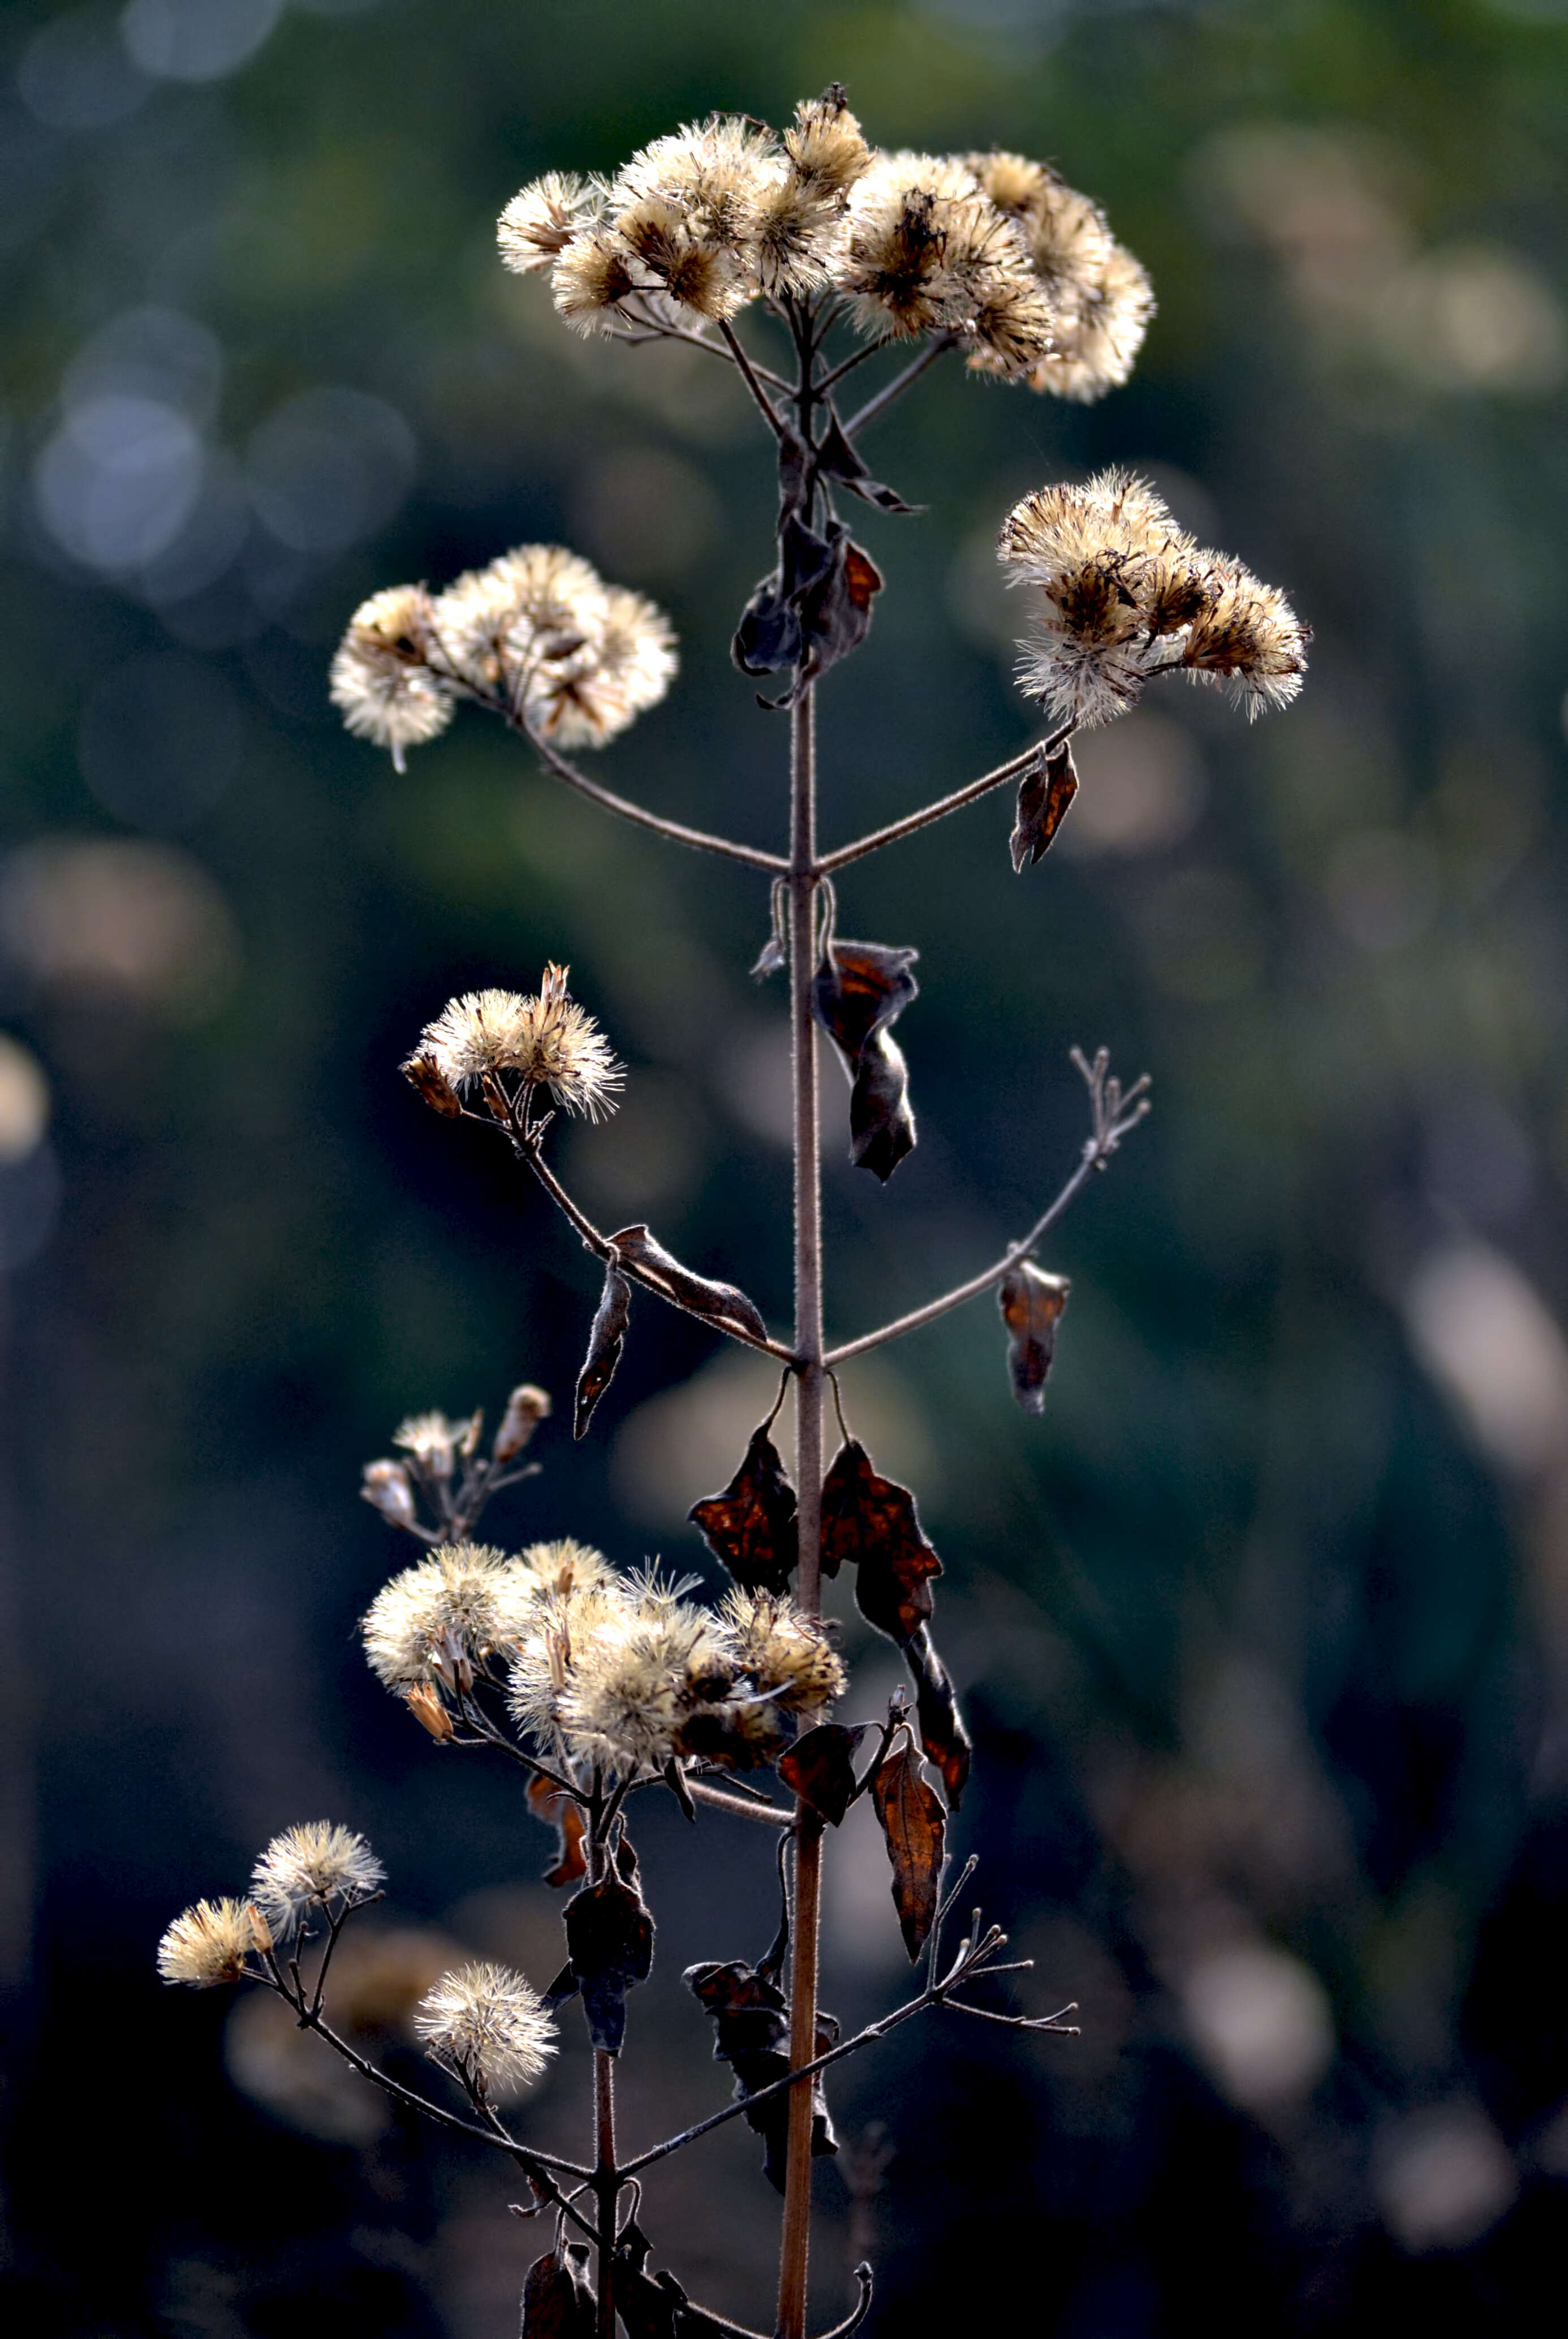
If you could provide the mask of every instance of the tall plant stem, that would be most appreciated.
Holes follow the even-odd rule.
[[[595,2161],[593,2185],[597,2204],[597,2339],[615,2339],[616,2321],[613,2278],[620,2179],[616,2164],[615,2058],[603,2049],[594,2048],[594,2105]],[[596,1769],[590,1810],[588,1870],[590,1885],[600,1885],[608,1872],[607,1835],[608,1820]]]
[[[595,2049],[595,2121],[598,2258],[597,2339],[615,2339],[616,2318],[613,2294],[613,2270],[616,2235],[618,2184],[616,2165],[614,2057],[602,2049]]]
[[[794,1082],[794,1239],[798,1542],[797,1600],[807,1614],[819,1614],[823,1391],[821,1193],[816,1037],[812,994],[815,971],[816,911],[814,686],[806,684],[791,711],[791,873],[788,878]],[[799,1803],[794,1868],[790,2058],[792,2066],[808,2065],[815,2057],[822,1825],[814,1811]],[[777,2328],[778,2339],[804,2339],[811,2208],[812,2079],[796,2085],[790,2100]]]

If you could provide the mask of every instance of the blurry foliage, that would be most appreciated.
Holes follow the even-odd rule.
[[[12,1269],[0,1764],[5,1977],[14,1989],[10,2267],[34,2328],[485,2333],[503,2327],[522,2261],[465,2165],[308,2143],[224,2091],[215,2041],[152,1975],[157,1928],[280,1824],[328,1806],[362,1824],[411,1916],[443,1917],[460,1885],[543,1863],[509,1781],[438,1765],[364,1679],[350,1623],[388,1564],[358,1462],[418,1405],[461,1408],[527,1375],[557,1394],[544,1478],[508,1497],[518,1535],[571,1531],[634,1558],[656,1515],[687,1565],[713,1406],[748,1410],[676,1319],[627,1356],[593,1437],[562,1430],[593,1267],[509,1166],[424,1114],[395,1072],[420,1024],[480,982],[531,983],[548,956],[632,1061],[636,1145],[577,1150],[627,1217],[643,1171],[659,1225],[698,1268],[730,1263],[776,1317],[786,1267],[779,1003],[745,980],[766,924],[762,883],[645,846],[552,786],[477,721],[396,775],[329,719],[330,642],[353,604],[396,575],[445,577],[509,541],[558,537],[657,592],[682,636],[685,673],[610,782],[694,820],[776,837],[783,727],[726,665],[735,613],[766,560],[766,467],[723,370],[683,351],[591,349],[491,249],[491,222],[538,169],[610,163],[669,121],[799,96],[843,76],[873,137],[943,147],[991,143],[1053,155],[1148,262],[1162,311],[1132,386],[1087,412],[939,374],[878,439],[878,467],[929,508],[863,520],[888,583],[855,688],[823,690],[828,839],[849,835],[1016,751],[1025,739],[985,542],[1011,500],[1041,479],[1130,458],[1178,516],[1278,578],[1318,630],[1300,706],[1239,734],[1198,696],[1171,695],[1080,755],[1083,788],[1048,864],[1015,878],[997,803],[844,880],[844,922],[919,947],[922,1147],[890,1192],[834,1162],[829,1186],[831,1327],[915,1302],[1031,1217],[1078,1133],[1071,1041],[1149,1066],[1159,1111],[1067,1226],[1050,1262],[1074,1279],[1043,1419],[1010,1403],[986,1306],[922,1333],[866,1372],[866,1403],[941,1476],[919,1485],[945,1567],[950,1654],[994,1783],[961,1827],[1049,1987],[1083,2002],[1081,2047],[926,2045],[935,2108],[902,2121],[896,2044],[873,2105],[840,2091],[846,2134],[875,2109],[898,2156],[870,2211],[886,2260],[879,2314],[966,2297],[972,2221],[1001,2283],[1026,2247],[1045,2324],[1077,2339],[1169,2328],[1184,2311],[1274,2327],[1371,2329],[1391,2305],[1437,2327],[1518,2319],[1568,2177],[1568,988],[1559,568],[1568,29],[1547,0],[920,0],[920,5],[202,0],[254,48],[232,74],[182,80],[127,64],[113,9],[13,2],[1,34],[0,1252]],[[712,1879],[701,1938],[672,1939],[648,1991],[674,2040],[657,2116],[697,2117],[699,2018],[674,1979],[763,1938],[768,1880]],[[874,1982],[894,1922],[882,1867],[844,1890],[828,1941],[834,2003]],[[717,2141],[665,2214],[720,2302],[747,2268],[705,2265],[727,2187],[755,2182]],[[67,2107],[112,2090],[136,2109],[134,2151],[87,2176]],[[620,1511],[654,1400],[661,1485]]]

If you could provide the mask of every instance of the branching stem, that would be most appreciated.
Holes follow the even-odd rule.
[[[786,871],[789,864],[779,855],[695,828],[651,812],[590,779],[519,716],[508,716],[509,722],[526,737],[549,770],[563,782],[599,807],[674,842],[775,873]]]
[[[1023,777],[1034,765],[1061,746],[1075,726],[1069,723],[1049,737],[957,791],[823,856],[817,865],[823,873],[832,873],[922,829],[972,803],[1008,781]]]
[[[928,1303],[869,1333],[828,1351],[825,1361],[829,1369],[922,1327],[1000,1283],[1033,1248],[1070,1204],[1093,1172],[1102,1168],[1119,1144],[1149,1109],[1147,1075],[1123,1094],[1118,1093],[1115,1113],[1103,1119],[1097,1110],[1095,1131],[1086,1142],[1078,1166],[1034,1225],[986,1269]]]
[[[884,411],[947,350],[956,345],[958,337],[953,334],[933,334],[923,350],[842,426],[845,436],[853,442],[858,433]]]

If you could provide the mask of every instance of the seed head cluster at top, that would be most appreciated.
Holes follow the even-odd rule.
[[[1225,685],[1250,716],[1289,702],[1301,688],[1310,633],[1279,591],[1260,582],[1234,557],[1198,547],[1148,482],[1111,469],[1080,485],[1050,486],[1020,500],[1002,525],[998,552],[1011,584],[1033,589],[1034,633],[1021,647],[1020,685],[1065,719],[1085,725],[1101,724],[1129,710],[1153,676],[1178,669],[1198,683]]]
[[[590,1547],[569,1540],[534,1545],[517,1556],[475,1544],[444,1547],[393,1578],[375,1599],[362,1624],[367,1658],[384,1684],[416,1703],[422,1720],[430,1694],[463,1698],[479,1677],[505,1683],[510,1711],[521,1736],[547,1755],[626,1777],[660,1772],[676,1757],[695,1757],[741,1771],[774,1761],[800,1731],[823,1719],[845,1685],[845,1674],[824,1626],[781,1596],[735,1590],[715,1611],[698,1606],[653,1572],[625,1574]]]
[[[499,217],[502,260],[517,271],[547,273],[557,311],[581,332],[609,332],[657,317],[692,328],[731,320],[748,301],[841,296],[856,328],[876,341],[945,333],[967,347],[974,368],[1068,399],[1091,400],[1127,379],[1154,307],[1147,273],[1113,236],[1100,210],[1046,164],[1008,152],[939,156],[873,149],[838,88],[801,104],[782,134],[747,119],[717,115],[651,143],[610,179],[550,173],[521,190]]]

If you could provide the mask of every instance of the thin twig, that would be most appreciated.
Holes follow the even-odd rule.
[[[727,321],[720,319],[719,330],[739,371],[758,407],[774,435],[782,443],[793,435],[784,421],[774,407],[749,356]]]
[[[1009,781],[1024,776],[1033,765],[1060,747],[1075,725],[1068,724],[1049,737],[957,791],[820,858],[817,867],[824,873],[832,873],[909,835],[961,809]]]
[[[845,437],[853,442],[858,433],[893,402],[939,358],[956,344],[958,336],[948,333],[934,336],[922,352],[871,399],[842,427]]]
[[[944,1997],[941,2002],[946,2008],[1007,2027],[1060,2036],[1080,2036],[1080,2026],[1065,2023],[1062,2018],[1078,2010],[1076,2002],[1070,2002],[1050,2018],[1031,2018],[1004,2014],[968,2004],[950,1997]]]
[[[705,351],[729,365],[735,361],[729,349],[709,339],[705,334],[665,322],[647,311],[637,311],[632,318],[636,332],[609,333],[605,338],[631,344],[659,340],[678,341]],[[753,358],[748,360],[758,380],[787,396],[792,387],[784,378]],[[629,310],[623,310],[623,314],[633,315]]]
[[[946,1976],[930,1980],[914,1998],[784,2076],[748,2094],[665,2141],[621,2165],[619,2173],[624,2181],[705,2135],[887,2035],[892,2029],[929,2008],[948,2002],[954,1989],[989,1971],[989,1941],[1000,1946],[1005,1939],[994,1927],[983,1940],[965,1942]],[[1060,2022],[1060,2016],[1034,2018],[1034,2028]]]
[[[783,1343],[769,1337],[760,1338],[728,1322],[721,1323],[688,1306],[666,1288],[629,1254],[621,1252],[587,1217],[543,1160],[537,1133],[523,1134],[517,1127],[507,1129],[520,1159],[525,1160],[591,1253],[607,1264],[614,1263],[632,1280],[676,1308],[757,1352],[768,1354],[793,1367],[795,1354]]]
[[[691,849],[708,852],[750,866],[784,873],[789,864],[782,856],[668,819],[631,802],[588,777],[520,716],[509,716],[513,727],[522,733],[554,775],[601,808]]]
[[[709,1785],[705,1781],[687,1776],[685,1782],[688,1792],[695,1801],[769,1825],[787,1829],[794,1826],[794,1813],[768,1802],[752,1802]]]
[[[818,377],[814,386],[816,397],[825,399],[841,380],[870,359],[883,353],[889,345],[884,341],[871,341],[859,348],[825,374]]]
[[[319,2014],[280,1982],[270,1983],[294,2008],[301,2027],[317,2034],[360,2075],[400,2104],[440,2126],[503,2150],[527,2168],[532,2164],[561,2175],[587,2179],[593,2172],[561,2156],[523,2145],[503,2130],[498,2134],[477,2126],[440,2107],[394,2079],[352,2048]]]
[[[831,1368],[921,1327],[996,1285],[1030,1253],[1070,1204],[1093,1172],[1103,1167],[1114,1150],[1149,1109],[1146,1075],[1123,1094],[1118,1091],[1115,1113],[1102,1120],[1097,1109],[1095,1133],[1086,1141],[1081,1160],[1060,1190],[1026,1235],[1012,1245],[988,1268],[938,1298],[873,1331],[829,1351],[825,1362]],[[1088,1076],[1090,1069],[1075,1052],[1075,1057]],[[1096,1059],[1103,1083],[1101,1059]]]

